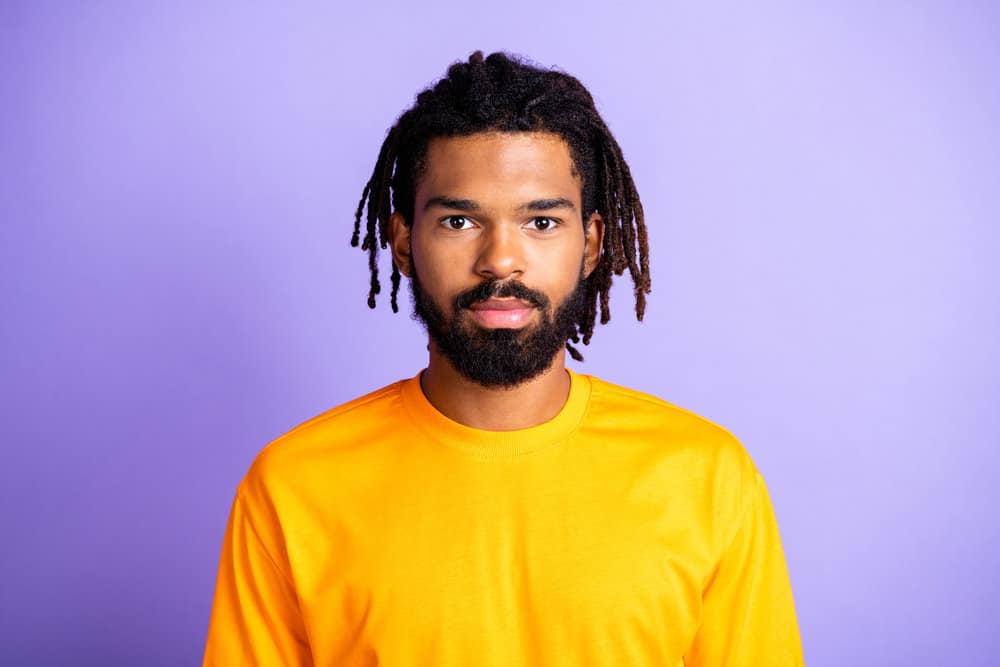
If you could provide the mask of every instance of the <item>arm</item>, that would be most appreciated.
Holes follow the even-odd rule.
[[[237,493],[230,515],[221,556],[203,665],[214,667],[229,665],[313,665],[295,591],[286,569],[273,557],[254,526],[245,500]]]
[[[703,593],[702,622],[685,660],[687,667],[746,667],[767,665],[771,667],[800,667],[804,665],[798,628],[790,585],[775,517],[763,479],[754,471],[749,493],[734,533]]]

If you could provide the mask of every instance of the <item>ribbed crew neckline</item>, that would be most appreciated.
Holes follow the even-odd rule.
[[[482,459],[507,459],[525,455],[562,441],[578,428],[586,412],[591,394],[591,384],[588,376],[577,374],[566,368],[570,378],[570,388],[566,402],[553,418],[541,424],[527,428],[507,431],[494,431],[473,428],[454,421],[437,410],[427,399],[420,386],[420,373],[401,383],[401,395],[405,409],[418,427],[434,440],[473,458]]]

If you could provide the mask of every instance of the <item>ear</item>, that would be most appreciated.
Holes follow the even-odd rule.
[[[394,262],[402,274],[409,278],[412,274],[412,263],[410,243],[410,226],[406,225],[404,217],[397,212],[391,215],[389,222],[389,241]]]
[[[603,247],[604,227],[604,223],[603,219],[599,214],[595,212],[591,216],[585,228],[584,269],[585,277],[589,277],[598,264],[600,260],[601,251]]]

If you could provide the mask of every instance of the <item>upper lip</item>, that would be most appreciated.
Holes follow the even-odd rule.
[[[508,310],[532,308],[535,306],[531,303],[520,299],[508,298],[490,298],[485,300],[476,302],[470,305],[469,308],[475,310]]]

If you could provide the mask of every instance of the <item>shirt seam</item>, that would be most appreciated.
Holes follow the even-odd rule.
[[[249,506],[247,502],[242,496],[242,491],[238,489],[235,501],[242,507],[247,526],[259,545],[274,569],[280,574],[293,592],[295,591],[294,583],[290,576],[272,555],[268,546],[254,525],[249,510]],[[296,604],[298,607],[298,597],[296,593]]]

